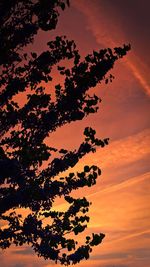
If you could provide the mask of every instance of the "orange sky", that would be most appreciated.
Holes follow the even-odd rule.
[[[110,145],[106,148],[97,150],[97,153],[88,156],[81,161],[75,169],[80,170],[86,164],[97,164],[102,170],[102,175],[98,180],[96,185],[90,189],[80,190],[74,193],[77,197],[85,195],[93,203],[90,210],[90,215],[91,219],[86,233],[99,232],[104,232],[106,236],[102,244],[94,249],[90,260],[83,262],[75,266],[81,267],[85,266],[90,267],[150,267],[150,261],[150,171],[149,167],[150,143],[149,98],[150,94],[149,61],[148,39],[147,32],[150,25],[147,24],[148,8],[150,4],[149,0],[128,0],[123,2],[118,0],[73,0],[70,8],[61,15],[56,34],[64,35],[75,40],[78,46],[79,50],[83,56],[95,49],[99,49],[105,47],[112,47],[126,43],[131,43],[132,50],[126,58],[117,63],[114,69],[111,73],[115,75],[115,79],[112,84],[105,85],[105,84],[98,85],[92,92],[96,92],[102,99],[102,103],[97,114],[91,115],[83,121],[76,122],[61,128],[55,133],[51,135],[50,143],[55,144],[57,146],[72,149],[78,147],[83,138],[83,133],[84,127],[89,126],[95,128],[98,137],[110,137]],[[55,265],[54,263],[40,259],[27,247],[17,248],[13,247],[8,250],[0,254],[0,259],[2,266],[11,267],[51,267]],[[40,37],[37,37],[36,46],[37,50],[41,50],[45,45],[45,40],[49,38],[46,34],[41,33]],[[65,209],[66,205],[58,201],[56,208],[61,209]],[[84,239],[84,234],[78,237],[80,240]],[[52,32],[49,37],[55,36],[56,33]]]

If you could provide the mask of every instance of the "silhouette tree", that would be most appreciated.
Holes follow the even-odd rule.
[[[83,245],[79,245],[75,239],[70,237],[70,233],[77,235],[85,230],[89,221],[87,214],[90,204],[85,197],[76,199],[69,195],[74,190],[86,186],[90,187],[96,183],[97,177],[102,173],[98,166],[85,166],[82,172],[72,173],[67,176],[61,177],[61,173],[76,165],[85,154],[96,151],[97,146],[103,147],[108,144],[108,138],[101,140],[95,137],[96,131],[89,127],[84,130],[85,139],[76,150],[69,151],[64,148],[49,147],[45,142],[45,138],[59,127],[74,121],[80,120],[92,113],[97,112],[100,100],[95,94],[92,96],[88,94],[88,90],[102,81],[108,82],[113,80],[113,75],[106,76],[107,72],[114,66],[115,61],[123,57],[130,49],[130,45],[116,48],[112,51],[110,48],[101,50],[88,55],[82,60],[74,42],[69,40],[64,36],[59,36],[47,43],[48,49],[40,54],[33,52],[24,52],[27,45],[33,42],[39,30],[48,31],[56,28],[60,9],[64,10],[69,4],[69,0],[1,0],[0,5],[0,85],[1,89],[0,98],[0,146],[0,218],[7,226],[0,229],[0,247],[5,250],[12,244],[18,245],[29,244],[39,256],[59,262],[66,265],[79,263],[83,259],[88,259],[93,246],[99,245],[104,237],[103,233],[87,236]],[[64,84],[56,84],[54,89],[55,95],[48,89],[52,80],[52,71],[55,65],[64,79]],[[69,205],[67,212],[59,212],[52,209],[56,197],[63,197]],[[61,65],[66,59],[71,61],[73,66],[69,68]],[[22,93],[24,97],[24,104],[20,104],[19,97]],[[23,209],[27,210],[26,215],[22,213]],[[48,223],[43,223],[45,217]]]

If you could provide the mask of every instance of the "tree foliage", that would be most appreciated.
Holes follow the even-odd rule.
[[[56,29],[60,10],[64,10],[69,4],[69,0],[11,0],[7,1],[1,0],[0,5],[0,63],[1,67],[0,74],[0,134],[1,138],[0,143],[0,219],[5,221],[6,227],[0,229],[0,247],[5,250],[12,244],[18,245],[29,244],[39,256],[59,262],[66,265],[79,263],[83,259],[88,259],[93,247],[101,243],[104,237],[102,233],[87,236],[83,245],[78,245],[74,238],[70,238],[69,233],[77,235],[85,230],[89,221],[87,214],[90,204],[85,197],[75,199],[70,195],[72,191],[86,186],[90,187],[96,183],[97,177],[102,173],[98,166],[85,166],[82,172],[72,172],[67,176],[61,177],[61,173],[76,165],[84,155],[95,152],[97,147],[103,147],[108,144],[108,138],[102,140],[97,138],[95,130],[89,127],[84,130],[84,139],[77,149],[69,151],[64,148],[49,147],[45,142],[45,138],[58,128],[68,123],[82,119],[92,113],[97,113],[100,98],[95,95],[89,95],[88,90],[103,81],[107,83],[112,80],[113,75],[106,76],[107,72],[112,69],[116,61],[126,55],[127,51],[131,49],[129,44],[111,50],[110,48],[91,53],[82,60],[73,40],[69,40],[64,36],[58,36],[47,43],[47,50],[39,54],[35,52],[24,52],[27,45],[33,42],[35,37],[39,30],[48,31]],[[55,97],[51,94],[52,71],[55,66],[64,79],[64,84],[56,84],[54,89]],[[56,197],[64,197],[70,208],[65,212],[59,212],[52,209]],[[25,103],[21,105],[17,97],[24,92]],[[62,65],[65,60],[71,60],[73,66],[69,68]],[[28,208],[29,212],[26,216],[22,214],[22,210]],[[48,219],[48,223],[44,225],[44,218]],[[47,162],[47,167],[43,168],[45,162]]]

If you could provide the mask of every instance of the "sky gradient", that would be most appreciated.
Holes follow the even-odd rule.
[[[81,262],[77,267],[129,267],[133,266],[138,267],[150,267],[150,167],[150,122],[149,118],[150,110],[149,100],[150,96],[150,79],[149,73],[150,67],[149,46],[150,36],[149,32],[150,22],[149,16],[150,4],[150,0],[128,0],[124,1],[114,0],[75,0],[71,2],[71,7],[61,14],[58,26],[56,31],[50,34],[50,38],[44,32],[37,36],[35,46],[37,50],[41,50],[46,47],[44,42],[57,34],[64,35],[71,39],[74,39],[82,56],[97,49],[120,46],[125,43],[131,43],[132,49],[125,58],[117,62],[114,68],[111,72],[115,77],[113,83],[105,85],[103,82],[95,88],[91,90],[103,99],[97,114],[91,115],[82,121],[72,123],[63,127],[53,134],[48,142],[60,147],[71,149],[77,148],[83,139],[83,131],[86,126],[90,126],[96,130],[97,136],[101,138],[106,137],[110,137],[110,145],[106,148],[97,150],[96,154],[91,154],[82,159],[75,169],[79,171],[85,164],[96,164],[102,169],[102,176],[98,178],[97,184],[90,189],[79,190],[78,192],[74,192],[74,196],[86,196],[92,203],[89,214],[91,218],[88,228],[85,233],[102,232],[107,234],[102,244],[94,249],[90,260]],[[18,248],[12,247],[8,250],[0,253],[0,262],[2,266],[11,267],[51,267],[55,265],[53,262],[41,260],[27,247]],[[55,207],[60,210],[65,210],[66,204],[59,200]],[[78,240],[84,240],[84,233],[78,237]],[[59,80],[56,74],[56,80]]]

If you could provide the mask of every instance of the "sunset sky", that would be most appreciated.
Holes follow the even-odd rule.
[[[132,48],[126,57],[117,62],[114,68],[111,72],[115,77],[113,84],[106,84],[102,83],[90,91],[100,96],[102,100],[97,114],[91,115],[82,121],[72,123],[63,127],[51,135],[50,143],[56,144],[56,147],[71,149],[77,148],[83,140],[83,132],[85,127],[89,126],[95,129],[98,138],[110,137],[110,144],[106,148],[100,149],[94,154],[90,154],[84,158],[74,169],[79,170],[86,164],[90,165],[94,164],[100,167],[102,171],[102,175],[97,179],[97,184],[90,189],[85,188],[73,194],[77,196],[86,196],[92,203],[89,214],[91,219],[87,229],[85,233],[97,233],[101,232],[107,234],[101,245],[95,248],[89,260],[81,262],[77,267],[150,267],[150,167],[150,102],[150,77],[149,73],[150,69],[150,58],[149,54],[150,42],[150,19],[149,15],[150,7],[150,0],[72,0],[70,8],[61,13],[57,29],[47,34],[41,32],[36,39],[35,48],[39,51],[46,48],[45,43],[56,35],[66,35],[68,39],[74,39],[80,52],[83,57],[94,50],[98,50],[105,47],[115,47],[130,43]],[[0,265],[8,267],[51,267],[56,265],[50,261],[45,261],[37,257],[29,247],[26,246],[18,248],[12,247],[0,254]],[[56,209],[65,209],[65,203],[56,202]],[[77,238],[84,241],[84,233]]]

